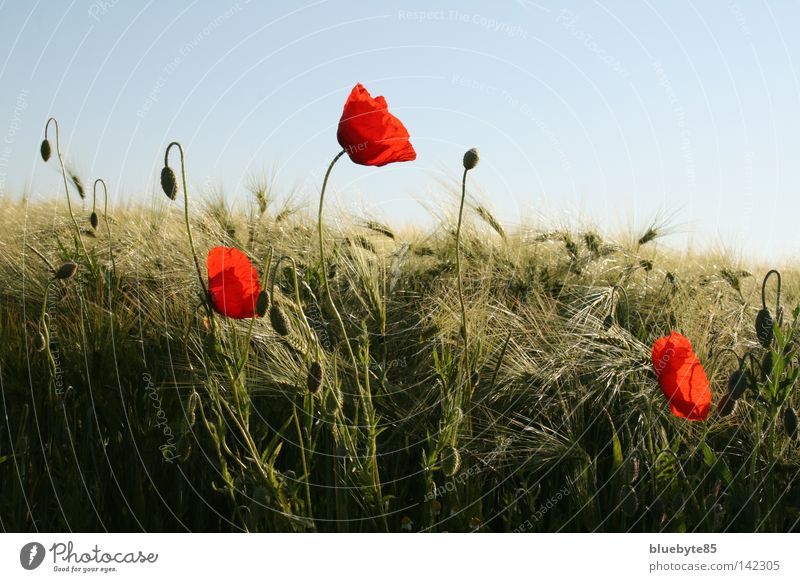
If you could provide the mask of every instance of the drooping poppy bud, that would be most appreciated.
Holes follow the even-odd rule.
[[[338,127],[337,140],[353,162],[361,165],[380,166],[395,162],[411,161],[416,159],[416,153],[409,140],[409,133],[400,120],[389,112],[386,100],[381,96],[372,98],[369,93],[361,84],[357,84],[352,90],[345,104]]]
[[[67,261],[58,269],[54,275],[56,279],[65,280],[73,277],[77,270],[78,266],[77,264],[71,261]]]
[[[761,365],[761,372],[762,380],[766,380],[772,372],[773,366],[773,358],[772,351],[768,349],[764,354],[762,358]]]
[[[722,417],[726,417],[732,414],[735,409],[737,404],[737,400],[730,391],[723,395],[718,404],[717,408],[717,412],[718,416]]]
[[[794,409],[790,406],[786,406],[783,415],[783,424],[786,435],[791,439],[796,439],[797,435],[798,423],[797,415]]]
[[[743,396],[748,386],[747,377],[746,373],[742,369],[737,369],[729,375],[727,384],[729,393],[734,400],[737,400]]]
[[[773,327],[774,321],[768,308],[764,307],[757,314],[755,323],[757,339],[763,348],[768,348],[772,342],[774,331]]]
[[[171,200],[175,200],[177,195],[178,188],[177,181],[174,171],[169,166],[165,166],[161,172],[161,185],[164,192]]]
[[[606,315],[603,321],[603,328],[606,330],[610,330],[613,325],[615,321],[614,318],[613,314],[609,313],[610,314]]]
[[[99,223],[97,214],[93,211],[90,216],[90,223],[93,229],[96,229]]]
[[[263,289],[259,294],[256,303],[256,307],[255,309],[256,313],[259,317],[263,317],[266,313],[269,305],[269,298],[267,292]]]
[[[46,139],[44,139],[41,144],[40,149],[40,153],[42,158],[44,162],[47,162],[51,156],[51,147],[49,141]]]
[[[690,341],[682,335],[673,331],[670,335],[657,340],[652,349],[652,362],[661,388],[670,405],[672,413],[676,416],[692,420],[705,420],[710,412],[711,395],[710,384],[704,369],[698,358],[693,351]]]
[[[277,304],[273,303],[270,307],[269,314],[271,325],[278,335],[285,337],[289,334],[289,323],[287,317]]]
[[[309,368],[307,378],[307,389],[311,394],[317,393],[322,385],[323,379],[323,370],[321,365],[318,361],[314,361]]]
[[[480,159],[479,152],[478,148],[471,148],[464,153],[463,160],[463,165],[466,170],[470,170],[476,167]]]

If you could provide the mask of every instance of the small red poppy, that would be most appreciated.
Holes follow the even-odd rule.
[[[670,405],[672,413],[676,416],[692,420],[705,420],[709,415],[711,399],[710,384],[702,365],[693,351],[690,341],[682,335],[673,331],[669,336],[658,339],[652,347],[652,360],[659,384]]]
[[[338,128],[337,137],[339,143],[345,150],[354,163],[371,166],[381,166],[395,162],[411,161],[416,159],[416,153],[409,140],[409,134],[402,122],[388,111],[388,106],[383,96],[372,98],[369,93],[361,84],[357,84],[352,90],[345,104]]]
[[[218,246],[211,249],[207,255],[208,287],[211,302],[215,311],[227,317],[238,319],[253,318],[256,313],[256,302],[261,290],[258,274],[248,258],[243,252],[235,248]]]

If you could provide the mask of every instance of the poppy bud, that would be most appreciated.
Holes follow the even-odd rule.
[[[732,414],[736,408],[737,402],[736,398],[734,398],[732,392],[728,392],[723,395],[718,404],[717,409],[717,413],[719,417],[726,417]]]
[[[169,166],[165,166],[161,172],[161,182],[162,188],[165,193],[171,200],[175,200],[178,188],[177,185],[177,180],[174,171]]]
[[[737,369],[728,376],[728,391],[733,400],[738,400],[743,395],[747,388],[747,380],[745,372],[740,369]]]
[[[263,289],[259,294],[256,302],[255,311],[257,316],[262,317],[266,314],[269,304],[269,298],[267,292]]]
[[[791,439],[796,439],[797,435],[798,421],[796,412],[792,407],[788,406],[784,409],[783,418],[783,422],[786,435]]]
[[[479,161],[479,152],[477,148],[471,148],[464,153],[463,160],[463,165],[466,170],[470,170],[475,168]]]
[[[33,339],[33,347],[36,352],[40,352],[44,350],[46,346],[46,341],[44,336],[41,332],[37,332]]]
[[[277,305],[273,303],[269,310],[270,321],[273,328],[280,336],[287,336],[289,333],[289,323],[284,313]]]
[[[767,308],[763,308],[758,311],[755,323],[757,338],[761,345],[766,348],[769,347],[772,341],[774,332],[773,327],[774,322],[772,316]]]
[[[613,326],[614,322],[614,318],[612,314],[609,314],[604,318],[603,323],[603,329],[608,330]]]
[[[460,452],[454,447],[448,446],[442,451],[441,468],[445,477],[454,477],[460,468],[461,463]]]
[[[51,147],[49,141],[46,139],[44,139],[41,144],[40,149],[40,153],[42,158],[44,162],[48,161],[51,155]]]
[[[323,378],[323,370],[321,365],[318,361],[314,361],[309,368],[307,378],[307,387],[309,392],[314,393],[318,392],[322,384]]]
[[[56,271],[55,276],[56,279],[66,280],[74,276],[75,272],[77,271],[78,265],[71,261],[67,261]]]
[[[93,229],[96,229],[98,225],[98,217],[96,213],[97,212],[92,212],[90,216],[90,223]]]
[[[765,353],[762,359],[761,364],[761,371],[762,379],[766,380],[771,373],[773,368],[773,358],[771,350]]]

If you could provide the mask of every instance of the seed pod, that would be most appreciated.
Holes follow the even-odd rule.
[[[758,311],[755,323],[757,337],[760,344],[765,348],[769,347],[772,341],[774,332],[773,327],[774,321],[768,309],[767,308],[763,308]]]
[[[90,216],[90,223],[93,229],[96,229],[98,225],[98,218],[97,213],[93,211]]]
[[[726,417],[731,415],[734,411],[736,407],[737,403],[737,399],[732,396],[734,395],[730,392],[728,392],[723,395],[718,404],[717,409],[717,413],[719,417]]]
[[[41,352],[45,349],[46,345],[46,340],[44,336],[41,332],[37,332],[33,339],[33,347],[36,352]]]
[[[786,406],[783,415],[783,422],[786,435],[791,439],[796,439],[797,437],[798,421],[796,411],[790,406]]]
[[[270,321],[273,328],[279,335],[284,337],[289,334],[289,323],[283,311],[274,303],[270,306],[269,313]]]
[[[771,350],[767,350],[764,355],[761,362],[761,371],[762,379],[766,380],[771,373],[773,368],[773,356]]]
[[[48,161],[51,155],[51,147],[49,141],[46,139],[44,139],[41,144],[40,149],[40,153],[42,158],[44,162]]]
[[[323,378],[323,370],[321,364],[317,361],[313,361],[309,368],[307,378],[307,388],[310,393],[317,393],[322,386]]]
[[[454,477],[460,468],[461,462],[460,453],[455,447],[447,446],[442,450],[441,467],[443,474],[447,477]]]
[[[73,277],[77,270],[78,266],[77,264],[71,261],[67,261],[57,270],[55,274],[55,278],[58,279],[65,280]]]
[[[479,161],[479,152],[477,148],[471,148],[464,153],[463,160],[463,165],[466,170],[470,170],[476,167]]]
[[[171,200],[175,200],[177,195],[178,188],[177,181],[174,171],[169,166],[165,166],[161,172],[161,185],[164,192]]]
[[[630,516],[634,515],[637,513],[639,506],[638,498],[634,488],[629,485],[624,485],[621,491],[621,497],[620,506],[624,514]]]
[[[745,373],[742,369],[737,369],[729,375],[727,385],[729,394],[733,400],[737,400],[743,396],[747,388],[747,378]]]
[[[262,317],[266,314],[269,304],[269,298],[267,293],[264,289],[259,294],[256,302],[255,309],[256,314],[260,317]]]

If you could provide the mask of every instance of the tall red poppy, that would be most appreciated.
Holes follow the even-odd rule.
[[[352,161],[358,164],[372,166],[381,166],[395,162],[411,161],[416,159],[416,153],[409,140],[409,133],[400,120],[389,112],[386,100],[381,95],[373,99],[369,93],[361,84],[357,84],[352,90],[345,104],[338,128],[337,135],[338,142],[345,150]]]
[[[692,420],[705,420],[709,415],[711,399],[710,384],[702,365],[693,351],[690,340],[673,330],[670,335],[657,340],[652,349],[652,360],[659,384],[670,405],[672,413],[676,416]]]
[[[258,273],[246,255],[239,249],[220,246],[211,249],[207,255],[208,287],[211,302],[215,311],[227,317],[241,319],[256,317],[256,302],[261,291]]]

